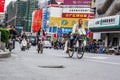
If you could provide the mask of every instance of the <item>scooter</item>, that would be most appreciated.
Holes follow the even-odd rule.
[[[28,51],[31,46],[30,39],[27,39],[27,47]]]
[[[25,38],[23,38],[23,40],[21,42],[21,51],[25,51],[27,47],[27,42]]]

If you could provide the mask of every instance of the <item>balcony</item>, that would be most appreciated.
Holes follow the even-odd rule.
[[[120,0],[114,0],[114,1],[110,7],[108,9],[105,14],[107,16],[111,16],[117,14],[120,10]]]
[[[111,5],[112,4],[114,0],[107,0],[102,4],[100,4],[96,7],[98,7],[97,10],[97,12],[99,15],[104,14],[105,14],[105,13]]]

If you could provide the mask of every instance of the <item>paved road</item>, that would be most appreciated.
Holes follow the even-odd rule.
[[[29,50],[27,50],[24,52],[21,51],[18,44],[17,43],[16,49],[12,51],[12,57],[10,58],[4,59],[0,59],[0,80],[120,80],[120,76],[119,78],[120,72],[120,56],[111,55],[107,55],[103,54],[104,55],[97,54],[85,53],[83,59],[77,59],[75,55],[73,58],[68,58],[67,54],[63,53],[63,51],[61,50],[48,49],[44,49],[44,54],[38,54],[35,47],[33,47]],[[63,66],[63,68],[42,68],[45,66],[50,66],[48,67],[55,66]]]

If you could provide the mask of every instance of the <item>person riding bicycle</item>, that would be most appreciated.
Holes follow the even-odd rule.
[[[86,32],[84,27],[83,26],[83,21],[84,20],[80,19],[79,18],[77,26],[76,24],[75,24],[72,30],[70,38],[70,48],[72,48],[74,44],[75,43],[73,43],[77,35],[80,35],[78,36],[82,37],[82,35],[86,35]]]
[[[41,38],[43,42],[45,39],[45,34],[44,30],[40,29],[39,29],[37,33],[37,43],[40,37]]]
[[[10,37],[13,41],[13,50],[15,47],[15,40],[17,36],[18,35],[17,30],[16,30],[14,25],[12,25],[10,31],[9,29],[10,33]]]

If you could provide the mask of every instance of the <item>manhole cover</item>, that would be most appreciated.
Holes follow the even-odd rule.
[[[37,67],[46,68],[64,68],[64,66],[60,65],[48,65],[46,66],[39,66]]]

